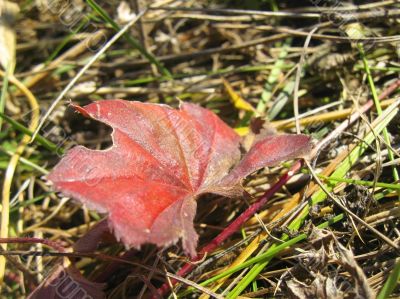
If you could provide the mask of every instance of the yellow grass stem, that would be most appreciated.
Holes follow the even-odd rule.
[[[1,219],[0,238],[7,238],[9,230],[9,211],[10,193],[15,170],[21,156],[30,140],[30,136],[24,135],[20,143],[11,158],[7,167],[4,178],[2,194],[1,211]],[[31,118],[29,128],[32,132],[37,128],[40,114],[39,106],[35,97],[25,85],[12,75],[8,77],[9,82],[15,85],[26,97],[31,109]],[[4,256],[0,256],[0,291],[4,279],[6,260]],[[0,76],[4,78],[7,75],[2,71],[0,71]],[[7,250],[7,244],[2,244],[2,249]]]

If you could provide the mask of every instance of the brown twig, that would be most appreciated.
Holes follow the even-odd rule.
[[[284,174],[270,189],[266,191],[264,195],[258,199],[258,201],[250,206],[216,237],[213,240],[200,250],[196,257],[192,259],[192,262],[200,259],[206,253],[212,251],[233,234],[252,216],[284,185],[296,172],[300,170],[303,164],[302,161],[298,161],[294,164],[293,164],[289,171]],[[349,120],[344,122],[340,125],[319,143],[315,147],[310,157],[313,157],[326,146],[350,125],[351,125],[360,117],[361,113],[364,113],[370,109],[373,105],[372,99],[365,104],[357,111],[352,114]],[[400,79],[397,80],[382,92],[379,98],[381,100],[385,98],[397,90],[400,85]],[[186,263],[176,274],[183,277],[189,273],[195,266],[191,263]],[[166,283],[158,289],[158,293],[162,296],[168,292],[169,287]]]

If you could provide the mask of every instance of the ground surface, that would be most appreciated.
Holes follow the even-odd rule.
[[[380,298],[400,296],[400,291],[396,284],[400,276],[399,251],[399,187],[397,169],[400,143],[398,101],[400,40],[399,5],[396,1],[348,1],[184,1],[170,0],[144,1],[18,1],[20,13],[8,2],[0,2],[2,13],[0,25],[0,62],[9,75],[2,72],[0,154],[2,188],[1,237],[19,238],[1,249],[6,258],[0,259],[0,280],[4,279],[1,292],[5,298],[24,298],[62,263],[76,268],[88,281],[76,273],[68,275],[93,297],[101,296],[101,286],[108,298],[126,298],[149,297],[168,280],[188,261],[179,244],[162,250],[152,245],[129,251],[107,234],[97,248],[92,248],[84,255],[61,259],[53,254],[67,251],[103,217],[52,191],[44,176],[59,161],[63,151],[77,144],[94,149],[107,148],[111,143],[109,127],[84,118],[68,106],[68,101],[82,105],[101,99],[121,99],[168,104],[177,108],[180,100],[195,103],[212,110],[240,134],[245,133],[253,116],[267,119],[279,132],[311,134],[320,149],[307,165],[267,201],[249,221],[194,266],[195,270],[173,287],[173,296],[180,298],[202,297],[255,298],[285,297],[298,298]],[[199,249],[206,245],[279,180],[295,161],[260,171],[245,179],[246,190],[253,196],[248,198],[228,199],[212,195],[199,199],[195,227],[200,236]],[[136,23],[127,28],[125,35],[112,43],[112,39],[137,15],[141,14]],[[41,120],[40,136],[30,143],[27,128],[33,131]],[[103,47],[109,48],[96,59],[91,60]],[[364,112],[353,119],[349,116],[358,111]],[[311,177],[311,172],[316,172],[319,182]],[[116,256],[131,262],[116,261]],[[56,103],[49,116],[44,115]],[[337,128],[337,135],[328,135]]]

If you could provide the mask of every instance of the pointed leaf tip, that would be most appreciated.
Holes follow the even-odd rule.
[[[306,135],[281,134],[283,135],[269,135],[253,144],[248,153],[243,157],[241,161],[230,174],[230,179],[234,181],[242,179],[258,169],[269,166],[273,166],[283,161],[291,160],[297,158],[303,158],[307,157],[311,150],[312,147],[311,138]]]
[[[309,137],[302,135],[285,135],[269,136],[262,140],[258,140],[240,162],[240,137],[216,115],[210,111],[194,104],[182,103],[181,108],[176,110],[164,105],[118,100],[104,100],[79,108],[80,112],[113,127],[113,146],[106,150],[97,151],[78,146],[69,151],[48,176],[55,189],[102,213],[108,213],[108,222],[116,237],[128,246],[139,248],[142,244],[151,243],[161,246],[167,246],[181,239],[186,252],[195,257],[198,237],[193,222],[196,212],[196,198],[201,194],[211,192],[229,196],[239,189],[239,180],[259,168],[304,155],[309,148]]]

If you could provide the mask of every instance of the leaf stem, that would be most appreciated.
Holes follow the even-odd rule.
[[[266,203],[268,199],[272,197],[287,181],[292,176],[302,167],[302,161],[297,161],[290,169],[290,170],[281,177],[279,181],[268,190],[266,192],[258,201],[252,205],[237,218],[206,246],[201,249],[196,258],[192,259],[193,262],[200,260],[204,253],[209,252],[216,248],[222,242],[232,235],[239,228],[247,221],[246,217],[250,217],[255,213]],[[359,118],[361,114],[369,110],[374,105],[371,99],[360,109],[352,114],[350,118],[342,123],[339,127],[330,133],[325,139],[320,141],[313,152],[312,156],[320,150],[345,129],[352,124]],[[382,92],[379,98],[381,100],[393,93],[400,85],[400,79],[397,80]],[[190,272],[194,268],[194,264],[190,263],[186,263],[177,273],[177,275],[184,276]],[[164,283],[158,290],[158,295],[161,296],[165,295],[170,289],[169,283]],[[176,284],[177,280],[171,280],[172,284]],[[153,296],[153,298],[158,298],[157,296]]]
[[[251,205],[208,244],[200,250],[196,257],[192,260],[193,262],[201,260],[205,254],[211,252],[219,246],[223,242],[233,234],[264,205],[270,198],[288,182],[290,178],[300,170],[304,163],[304,160],[297,160],[292,166],[286,173],[281,176],[277,183],[276,183],[261,196],[257,202]],[[193,263],[188,263],[183,266],[177,273],[178,276],[184,276],[190,272],[193,269],[194,265]],[[169,290],[169,284],[165,284],[160,288],[159,287],[158,292],[161,296]],[[178,281],[172,280],[171,282],[174,284]]]

